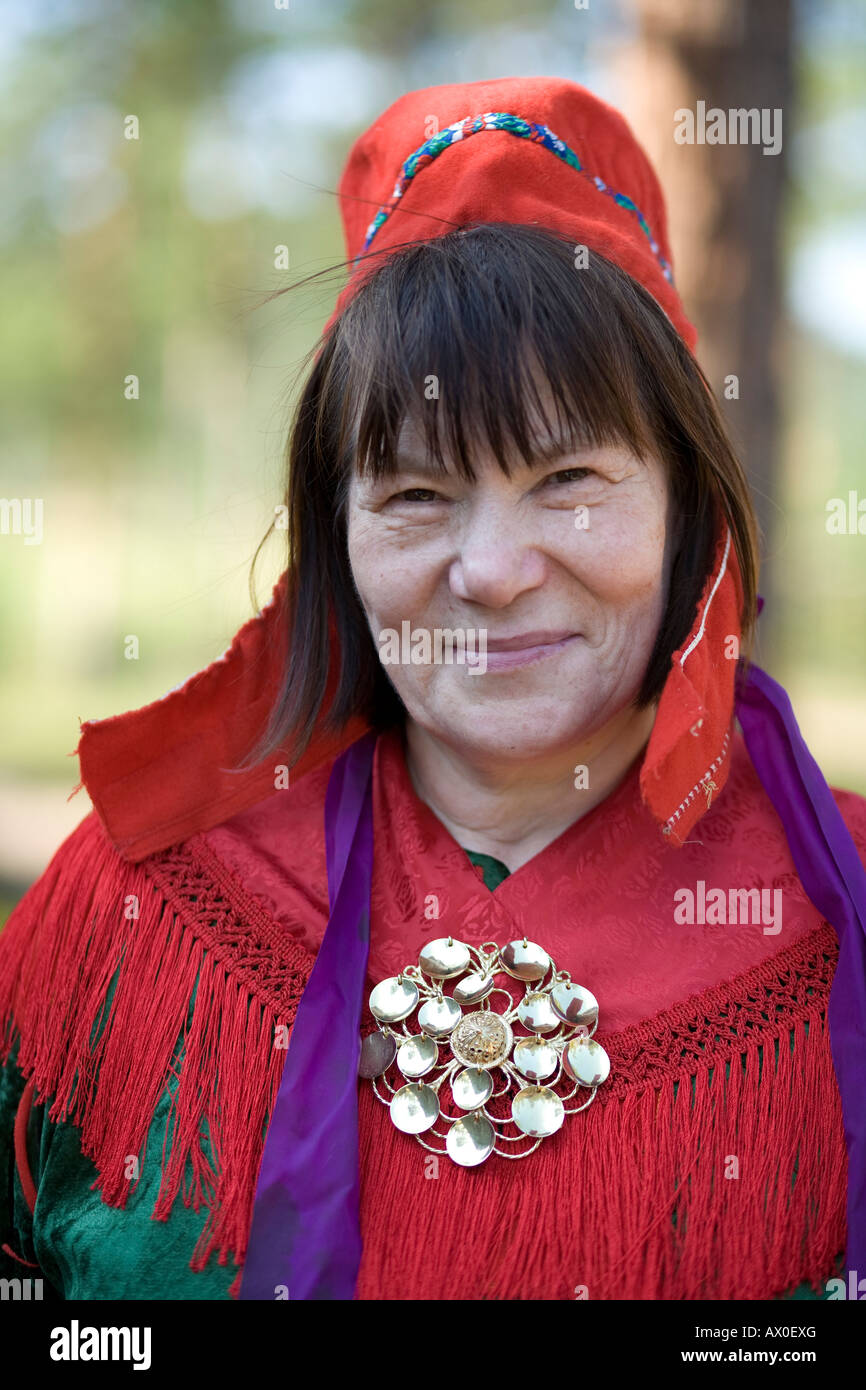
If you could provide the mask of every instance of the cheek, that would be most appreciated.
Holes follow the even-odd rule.
[[[371,619],[378,610],[378,602],[384,587],[383,578],[384,568],[381,550],[375,543],[374,529],[365,520],[355,521],[350,520],[347,535],[347,544],[350,566],[355,585],[366,613]]]
[[[600,602],[623,608],[634,606],[644,609],[663,604],[665,595],[665,514],[652,506],[623,510],[599,519],[584,532],[576,532],[577,541],[570,544],[567,556],[560,550],[560,555],[572,573]]]
[[[411,618],[427,600],[436,580],[431,568],[405,538],[397,538],[379,523],[379,519],[362,516],[349,521],[347,537],[348,554],[354,582],[372,627],[394,627],[405,618]]]

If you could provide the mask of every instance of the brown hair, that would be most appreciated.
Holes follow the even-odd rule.
[[[396,446],[404,419],[414,416],[423,432],[428,458],[444,470],[443,441],[460,476],[474,480],[473,450],[487,445],[507,475],[509,444],[530,464],[536,456],[534,421],[545,418],[531,371],[539,365],[555,402],[557,437],[567,444],[626,444],[638,456],[653,450],[666,466],[680,533],[671,568],[668,601],[636,704],[644,707],[661,693],[674,652],[688,636],[712,561],[719,511],[730,527],[745,590],[741,626],[747,653],[757,617],[757,524],[745,476],[725,431],[713,394],[696,361],[656,301],[629,275],[596,252],[578,269],[572,242],[540,226],[490,223],[464,228],[392,252],[366,280],[307,360],[318,352],[298,402],[287,445],[289,645],[283,685],[264,734],[246,762],[250,765],[281,746],[300,758],[322,713],[331,662],[330,620],[335,624],[341,665],[323,727],[338,730],[355,714],[381,729],[401,719],[404,709],[382,665],[353,581],[347,552],[345,507],[352,468],[387,477],[397,472]],[[423,383],[434,375],[444,387],[438,400],[425,399]]]

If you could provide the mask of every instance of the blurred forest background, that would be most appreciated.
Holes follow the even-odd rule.
[[[866,535],[828,533],[827,502],[866,490],[861,439],[866,395],[866,7],[857,0],[794,4],[785,0],[559,0],[407,4],[395,0],[68,0],[0,2],[0,217],[2,320],[0,498],[44,498],[43,543],[0,534],[0,908],[11,904],[90,805],[76,785],[78,725],[148,703],[218,656],[251,610],[247,571],[279,500],[283,450],[300,360],[317,338],[343,280],[339,273],[267,303],[271,291],[340,261],[344,254],[334,191],[352,139],[394,98],[413,87],[518,74],[558,74],[585,84],[623,110],[658,167],[668,195],[675,270],[682,295],[702,334],[698,353],[720,398],[728,374],[739,376],[739,398],[723,403],[756,490],[766,542],[759,661],[787,686],[807,740],[831,782],[866,793]],[[676,145],[674,110],[696,105],[784,108],[782,154],[764,155],[760,147]],[[276,546],[261,562],[256,593],[265,602],[282,560]],[[124,397],[127,375],[139,376],[140,399]],[[139,637],[139,660],[124,658],[127,635]],[[289,247],[289,269],[274,269],[277,246]]]

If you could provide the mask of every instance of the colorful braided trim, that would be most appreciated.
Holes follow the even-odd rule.
[[[412,179],[446,149],[461,140],[485,130],[505,131],[543,146],[592,183],[601,192],[612,198],[621,207],[634,214],[667,280],[673,285],[672,269],[663,256],[646,219],[634,202],[626,195],[611,188],[600,178],[585,170],[574,151],[547,126],[529,121],[506,112],[492,112],[465,118],[450,125],[426,141],[408,157],[402,166],[390,200],[379,208],[368,229],[363,246],[355,260],[355,264],[368,249],[376,233],[393,211]]]

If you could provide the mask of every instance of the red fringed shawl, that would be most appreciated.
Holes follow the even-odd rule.
[[[806,1279],[826,1280],[845,1239],[846,1158],[839,1099],[824,1020],[837,950],[835,934],[802,893],[782,829],[736,735],[727,786],[683,848],[672,854],[639,797],[640,759],[610,797],[490,893],[457,843],[413,792],[396,731],[380,738],[374,772],[375,860],[369,983],[411,962],[426,939],[449,932],[475,943],[531,934],[600,999],[599,1038],[611,1054],[613,1074],[592,1105],[524,1161],[491,1158],[478,1169],[460,1169],[396,1130],[366,1081],[360,1084],[363,1257],[357,1290],[359,1299],[769,1298]],[[5,1027],[4,1057],[20,1032],[19,1062],[39,1098],[54,1097],[50,1117],[74,1119],[99,1173],[103,1201],[123,1208],[128,1192],[126,1157],[140,1152],[155,1106],[174,1067],[179,1075],[155,1219],[166,1219],[178,1198],[208,1213],[191,1265],[201,1269],[209,1257],[243,1262],[263,1135],[286,1053],[273,1045],[278,1024],[290,1025],[328,917],[322,815],[329,763],[216,828],[133,864],[119,857],[93,814],[83,822],[15,912],[5,932],[0,1011]],[[674,894],[701,881],[710,888],[782,890],[782,931],[766,934],[762,924],[676,924]],[[842,791],[836,797],[861,850],[866,844],[866,801]],[[211,1166],[198,1137],[206,1124],[216,1158]]]
[[[376,758],[370,984],[411,962],[427,939],[449,932],[475,943],[528,933],[600,998],[600,1038],[612,1057],[613,1075],[592,1104],[524,1161],[491,1158],[477,1170],[439,1162],[395,1128],[365,1082],[361,1088],[361,1298],[618,1298],[765,1298],[828,1273],[845,1237],[846,1151],[825,1019],[837,938],[804,895],[781,825],[731,724],[743,587],[727,524],[719,516],[714,560],[686,643],[674,654],[646,752],[611,796],[490,893],[457,843],[413,793],[395,734],[380,740]],[[96,807],[20,904],[0,939],[0,1018],[4,1058],[20,1032],[19,1062],[37,1099],[54,1098],[50,1117],[76,1120],[106,1203],[125,1206],[127,1156],[139,1153],[168,1077],[178,1076],[154,1217],[167,1218],[179,1196],[209,1213],[191,1263],[244,1258],[265,1128],[286,1053],[274,1044],[278,1024],[290,1027],[328,917],[322,807],[332,758],[364,730],[357,721],[333,739],[319,729],[286,790],[275,794],[271,760],[243,773],[233,770],[261,732],[281,684],[288,632],[285,575],[271,604],[239,632],[222,658],[146,709],[83,726],[79,752],[83,779]],[[664,203],[653,171],[620,115],[574,84],[545,77],[428,88],[399,98],[355,143],[340,187],[348,256],[363,259],[337,303],[332,322],[379,259],[408,238],[434,237],[457,222],[506,220],[551,226],[609,257],[652,292],[690,346],[695,335],[671,282]],[[781,891],[783,929],[766,934],[761,923],[677,923],[677,892]],[[836,794],[862,854],[866,845],[866,801]],[[440,131],[456,123],[460,138],[426,144],[431,114]],[[329,697],[340,665],[334,640]],[[202,1129],[211,1136],[213,1163],[202,1148]]]

